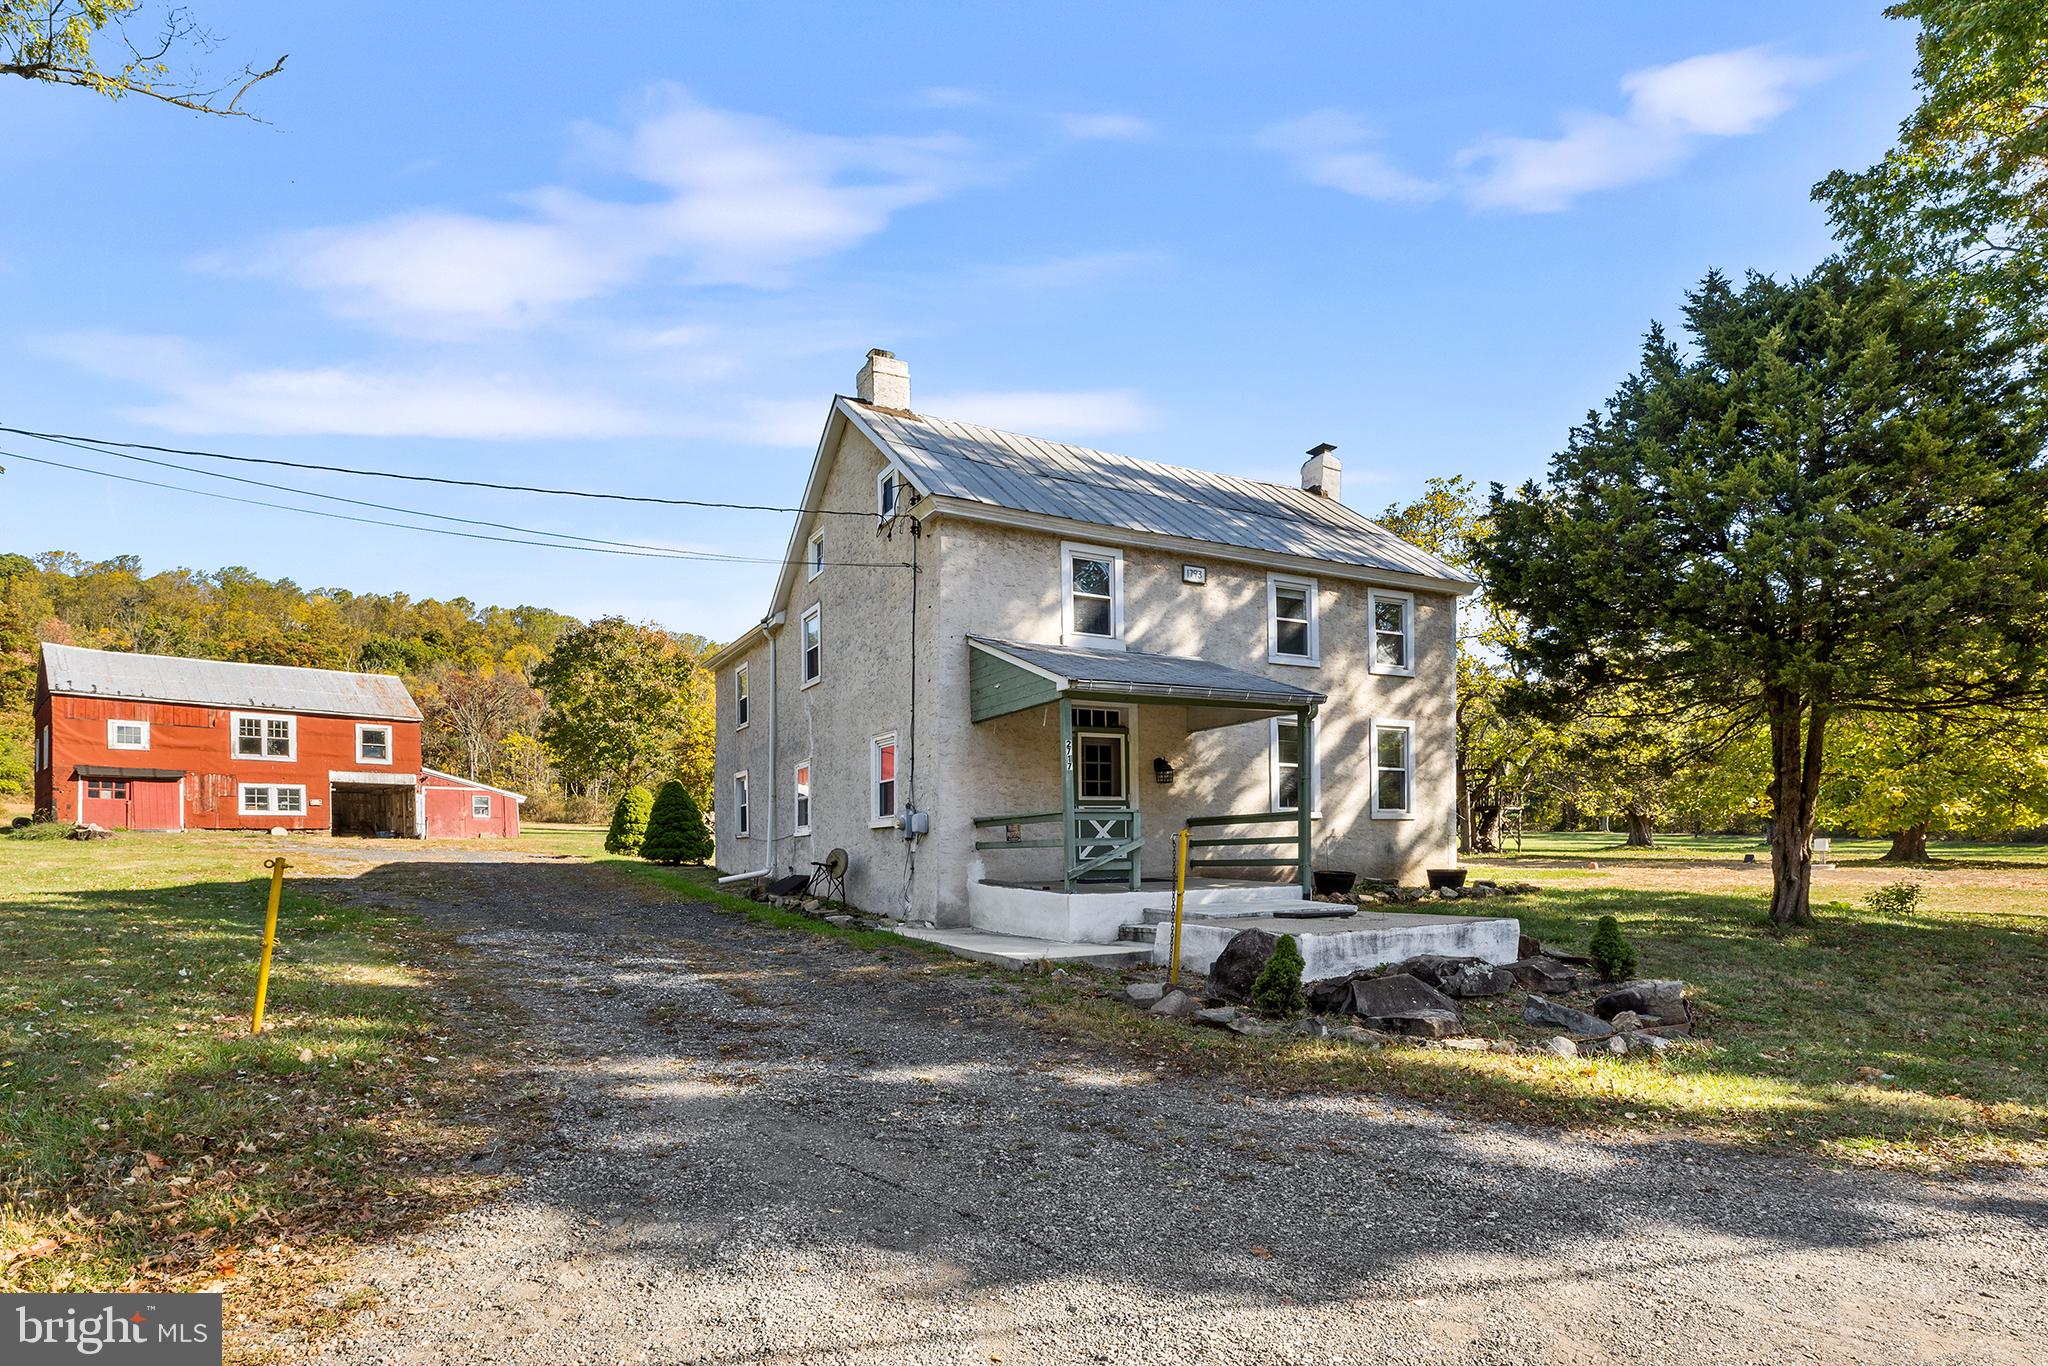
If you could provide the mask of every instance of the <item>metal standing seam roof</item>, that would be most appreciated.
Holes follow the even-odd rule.
[[[51,693],[391,720],[420,721],[420,711],[400,678],[388,675],[98,650],[44,643],[41,657]]]
[[[1130,651],[1112,651],[1007,641],[969,635],[969,645],[1060,677],[1067,692],[1100,691],[1224,702],[1237,702],[1289,707],[1319,706],[1327,695],[1204,659]]]
[[[924,415],[910,414],[845,400],[862,421],[931,494],[1083,522],[1371,568],[1446,581],[1448,586],[1469,586],[1470,578],[1338,501],[1296,488],[1123,456]]]

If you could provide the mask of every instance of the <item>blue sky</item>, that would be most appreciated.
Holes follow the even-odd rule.
[[[11,81],[1,85],[0,423],[250,454],[741,502],[794,501],[831,393],[846,392],[867,346],[890,347],[910,364],[919,409],[1163,460],[1289,481],[1310,444],[1338,444],[1350,503],[1374,513],[1438,473],[1512,482],[1533,474],[1632,363],[1642,331],[1708,269],[1796,272],[1830,249],[1808,187],[1830,169],[1873,161],[1911,105],[1912,32],[1876,4],[1278,5],[695,4],[642,7],[628,26],[578,28],[562,8],[497,4],[283,6],[193,0],[227,63],[292,56],[251,98],[266,126]],[[0,458],[0,548],[142,555],[147,567],[240,565],[302,583],[629,615],[723,639],[760,615],[772,570],[531,550],[329,522],[126,485]],[[553,530],[745,555],[782,553],[785,517],[624,507],[293,475],[302,487]],[[118,464],[5,439],[0,448],[117,468]]]

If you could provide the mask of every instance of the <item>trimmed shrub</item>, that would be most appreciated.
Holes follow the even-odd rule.
[[[1249,1002],[1254,1012],[1267,1019],[1288,1019],[1304,1014],[1307,1002],[1302,980],[1304,962],[1294,936],[1284,935],[1278,939],[1269,958],[1252,985]]]
[[[1637,972],[1638,960],[1635,948],[1622,933],[1615,916],[1603,915],[1598,922],[1588,945],[1588,955],[1604,978],[1612,981],[1633,977]]]
[[[669,864],[705,862],[713,855],[714,845],[695,800],[681,782],[672,780],[664,784],[654,800],[639,851],[642,858]]]
[[[1916,880],[1907,879],[1898,881],[1873,889],[1863,899],[1864,907],[1875,914],[1890,916],[1907,916],[1917,911],[1924,894],[1924,885]]]
[[[616,854],[638,854],[645,836],[654,804],[654,795],[644,787],[636,785],[627,789],[620,797],[614,809],[604,844],[605,851]]]

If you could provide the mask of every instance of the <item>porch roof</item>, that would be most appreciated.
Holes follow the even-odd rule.
[[[973,720],[981,721],[1046,704],[1062,696],[1107,700],[1156,701],[1281,713],[1317,708],[1326,698],[1324,694],[1201,658],[1015,642],[968,636]]]

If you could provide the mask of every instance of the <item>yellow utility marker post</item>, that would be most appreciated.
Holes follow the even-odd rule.
[[[251,1030],[252,1034],[261,1032],[278,917],[286,860],[281,857],[265,862],[272,873],[265,920]]]
[[[1177,984],[1179,972],[1183,910],[1190,831],[1184,826],[1176,835],[1176,871],[1171,944],[1169,963],[1169,985]]]

